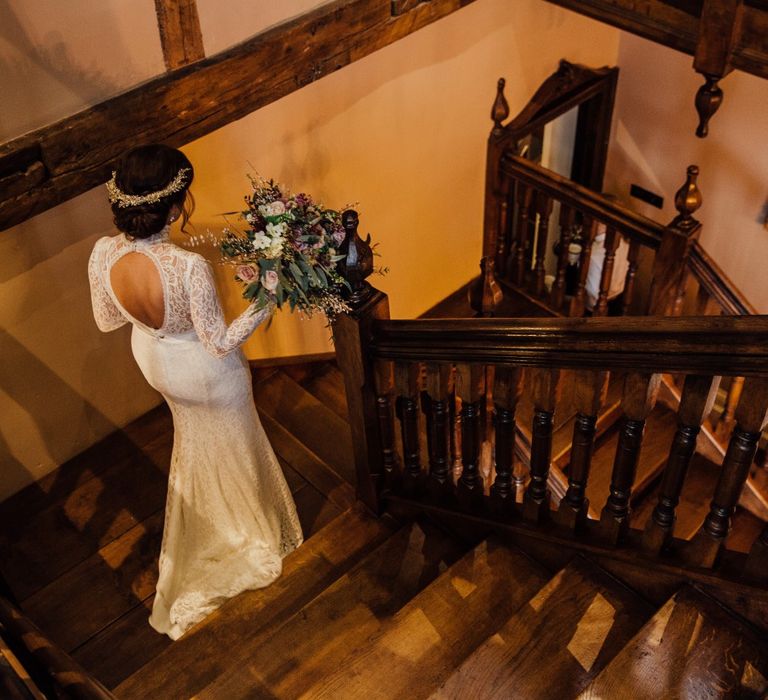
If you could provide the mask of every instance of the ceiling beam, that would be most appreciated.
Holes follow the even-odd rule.
[[[699,45],[699,31],[703,4],[702,0],[546,0],[552,3],[693,56],[702,51]],[[734,43],[730,61],[731,67],[768,79],[768,0],[743,0],[740,35]]]
[[[175,69],[140,86],[54,124],[29,133],[0,146],[0,231],[19,223],[107,180],[116,159],[127,149],[140,143],[163,142],[177,147],[201,137],[370,54],[467,5],[474,0],[432,0],[418,3],[395,17],[393,10],[403,11],[386,0],[336,0],[269,29],[228,50]]]
[[[164,59],[167,69],[171,70],[205,57],[200,21],[195,0],[155,0],[155,5]]]

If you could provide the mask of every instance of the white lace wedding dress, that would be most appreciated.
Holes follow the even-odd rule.
[[[281,574],[282,558],[302,543],[302,533],[293,502],[277,460],[256,413],[252,393],[250,371],[239,347],[270,312],[253,313],[248,309],[227,328],[219,302],[210,266],[201,256],[170,243],[167,228],[149,239],[131,240],[122,235],[102,238],[96,243],[88,265],[95,320],[102,331],[111,331],[129,322],[133,324],[131,349],[148,382],[164,396],[173,414],[174,439],[157,587],[150,623],[158,631],[175,639],[229,598],[245,590],[267,586]],[[163,284],[166,311],[162,327],[156,330],[142,324],[123,310],[110,285],[110,270],[117,260],[131,251],[145,254],[156,264]]]

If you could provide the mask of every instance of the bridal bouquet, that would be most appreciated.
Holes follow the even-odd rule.
[[[246,224],[242,233],[226,228],[220,248],[226,261],[235,266],[235,279],[244,285],[243,297],[255,303],[255,310],[259,310],[274,302],[279,309],[287,303],[292,311],[298,309],[310,316],[316,311],[323,311],[330,321],[349,308],[342,296],[342,288],[350,286],[336,270],[336,263],[345,257],[336,253],[345,237],[340,212],[325,208],[305,193],[293,195],[275,181],[251,177],[253,193],[245,197],[247,208],[240,216]]]

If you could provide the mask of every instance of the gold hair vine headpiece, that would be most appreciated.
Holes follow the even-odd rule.
[[[119,207],[123,208],[158,202],[162,199],[183,189],[186,184],[186,175],[190,172],[191,168],[181,168],[177,174],[165,188],[161,190],[141,195],[133,195],[125,193],[116,185],[116,172],[112,171],[112,177],[106,185],[109,201],[113,204],[117,203]]]

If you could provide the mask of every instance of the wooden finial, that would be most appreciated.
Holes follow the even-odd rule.
[[[713,75],[705,74],[705,84],[701,86],[697,92],[695,99],[695,105],[699,118],[699,122],[696,132],[696,136],[700,138],[706,137],[708,133],[708,124],[711,118],[719,108],[723,100],[723,92],[718,83],[720,77]]]
[[[358,306],[367,298],[371,291],[371,286],[364,280],[373,272],[373,253],[370,243],[370,233],[365,241],[359,236],[357,231],[359,220],[358,213],[352,209],[342,212],[342,224],[346,233],[345,239],[338,251],[346,257],[338,263],[339,273],[349,282],[351,289],[349,300],[352,307]]]
[[[493,133],[500,133],[503,127],[503,121],[507,119],[509,115],[509,105],[504,95],[505,79],[500,77],[497,84],[497,94],[492,109],[491,116],[494,123]]]
[[[690,165],[687,169],[687,176],[686,181],[682,187],[676,192],[674,200],[678,214],[673,223],[680,228],[686,228],[694,226],[698,223],[692,215],[702,205],[702,196],[696,182],[699,174],[699,168],[695,165]]]

